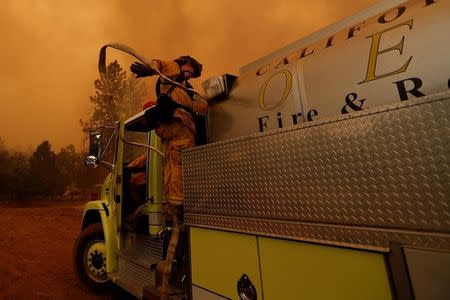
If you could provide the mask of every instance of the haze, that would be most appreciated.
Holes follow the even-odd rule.
[[[194,56],[204,64],[204,75],[194,83],[196,87],[207,77],[224,73],[238,74],[238,68],[323,27],[355,13],[377,2],[376,0],[323,0],[309,1],[299,0],[283,1],[279,0],[223,1],[186,0],[182,1],[116,0],[78,1],[72,0],[57,1],[3,0],[0,9],[0,33],[2,48],[0,58],[0,88],[0,136],[8,148],[29,152],[44,140],[49,140],[55,150],[72,143],[81,149],[81,134],[79,119],[88,119],[90,111],[89,96],[94,94],[93,81],[98,77],[97,62],[100,47],[109,42],[119,42],[132,47],[147,58],[172,58],[187,54]],[[109,59],[117,58],[123,67],[128,70],[130,60],[115,52],[109,52]],[[150,99],[155,92],[149,90]]]

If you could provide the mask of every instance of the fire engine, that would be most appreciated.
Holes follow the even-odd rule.
[[[205,96],[213,100],[207,118],[207,143],[183,152],[184,208],[184,230],[173,266],[171,299],[433,299],[450,299],[450,189],[449,185],[450,163],[450,54],[450,0],[411,0],[407,1],[384,1],[242,67],[238,76],[224,75],[212,77],[203,82]],[[163,216],[162,173],[161,142],[154,132],[142,125],[144,110],[125,121],[107,126],[114,133],[107,137],[102,130],[92,131],[88,165],[99,166],[106,148],[115,146],[114,161],[106,163],[111,170],[102,187],[101,199],[85,204],[81,232],[74,247],[75,269],[86,284],[101,290],[115,283],[138,298],[157,299],[158,276],[154,268],[164,257],[171,231]],[[131,175],[124,167],[145,151],[147,155],[146,205],[134,229],[126,228],[123,213],[130,209],[129,180]]]

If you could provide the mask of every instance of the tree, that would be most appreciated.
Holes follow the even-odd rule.
[[[17,152],[13,153],[7,150],[3,141],[0,136],[0,197],[9,200],[25,198],[29,191],[28,187],[26,184],[26,179],[28,176],[28,158],[23,153]]]
[[[86,122],[81,121],[83,131],[86,132],[91,128],[96,128],[102,125],[115,122],[119,119],[119,115],[120,103],[125,92],[126,82],[125,83],[126,74],[118,63],[119,62],[115,61],[108,65],[105,77],[94,80],[94,86],[96,90],[94,96],[90,96],[90,101],[93,106],[93,113],[88,121]]]
[[[83,132],[89,132],[90,129],[100,127],[101,125],[110,124],[119,120],[120,114],[124,113],[126,118],[140,110],[146,92],[146,88],[145,84],[132,77],[127,78],[126,72],[122,68],[118,62],[114,61],[107,66],[106,74],[104,78],[94,80],[95,95],[90,97],[90,101],[93,107],[93,112],[88,121],[80,120]]]
[[[66,192],[80,189],[84,190],[88,190],[97,184],[102,183],[107,173],[106,169],[100,168],[94,169],[85,167],[83,161],[83,157],[82,153],[76,152],[74,145],[68,145],[60,150],[60,151],[56,156],[56,161],[57,167],[61,175],[63,186]]]
[[[0,136],[0,194],[6,194],[8,190],[7,184],[9,177],[10,176],[8,167],[9,163],[9,154],[5,146],[3,139]]]
[[[82,164],[83,159],[81,154],[76,152],[75,146],[71,144],[63,148],[61,148],[60,152],[56,156],[56,165],[61,175],[62,181],[64,188],[71,185],[76,185],[77,178],[81,168],[85,168]]]
[[[126,85],[125,92],[123,100],[123,110],[125,117],[129,117],[137,113],[142,110],[143,105],[145,97],[148,89],[144,81],[138,79],[131,75],[126,81]]]
[[[29,168],[28,157],[22,153],[18,152],[14,152],[10,157],[10,165],[9,163],[10,168],[9,189],[9,194],[12,199],[18,199],[20,200],[26,198],[30,191],[29,185],[27,186],[26,182],[29,172]]]
[[[51,149],[51,145],[48,141],[44,141],[37,146],[36,150],[29,159],[30,169],[28,181],[30,185],[32,194],[35,196],[39,195],[46,196],[52,196],[63,193],[64,183],[60,172],[56,164],[56,154]]]

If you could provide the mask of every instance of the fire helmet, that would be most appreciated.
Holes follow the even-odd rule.
[[[181,66],[188,63],[192,66],[194,70],[194,74],[192,74],[192,78],[196,78],[200,76],[202,71],[202,64],[200,63],[194,58],[188,55],[184,55],[186,56],[181,56],[173,61],[175,61],[175,62]]]

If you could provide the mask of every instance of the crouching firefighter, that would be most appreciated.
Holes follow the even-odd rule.
[[[173,230],[165,260],[158,264],[157,269],[162,275],[162,283],[160,289],[161,299],[166,299],[169,292],[169,279],[171,272],[174,255],[177,248],[178,240],[183,220],[183,202],[184,196],[183,189],[181,155],[182,150],[194,147],[196,131],[195,114],[206,114],[209,106],[204,99],[174,84],[160,76],[156,84],[157,102],[155,109],[146,110],[146,118],[150,128],[154,128],[157,135],[161,138],[165,157],[165,162],[163,173],[164,193],[169,215],[173,220]],[[161,74],[187,88],[193,88],[187,80],[199,77],[202,71],[202,66],[197,60],[190,56],[182,56],[172,61],[152,60],[149,66],[138,62],[133,63],[130,68],[137,78]]]

